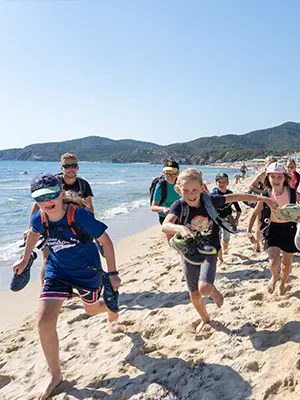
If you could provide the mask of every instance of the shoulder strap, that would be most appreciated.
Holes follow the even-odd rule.
[[[76,226],[75,221],[75,215],[76,209],[77,207],[73,204],[69,204],[67,214],[67,218],[68,224],[71,228],[72,232],[76,235],[77,233],[75,229],[73,228]]]
[[[85,194],[86,190],[86,182],[83,178],[77,177],[79,188],[80,191],[82,196]]]
[[[290,187],[289,186],[290,196],[290,203],[295,204],[296,204],[297,200],[297,194],[296,190]]]
[[[40,211],[41,220],[44,231],[44,236],[49,236],[49,228],[48,219],[45,212],[41,210]]]
[[[179,223],[182,225],[186,225],[189,215],[189,207],[187,203],[181,198],[180,200],[181,206],[181,213],[179,219]]]
[[[160,204],[163,204],[165,202],[167,195],[167,181],[164,179],[160,179],[159,181],[161,189],[161,195],[162,193]]]
[[[231,225],[218,215],[218,214],[212,202],[212,196],[208,194],[204,193],[201,195],[201,199],[206,210],[210,217],[215,223],[223,228],[227,231],[231,233],[235,233]]]

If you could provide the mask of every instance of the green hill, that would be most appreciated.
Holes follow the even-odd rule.
[[[0,150],[0,160],[25,160],[58,161],[61,154],[68,152],[75,153],[81,161],[120,162],[124,163],[137,162],[162,163],[167,157],[173,157],[182,163],[191,164],[207,164],[217,162],[231,162],[241,160],[247,160],[255,158],[262,158],[269,154],[283,155],[289,152],[294,152],[300,150],[300,123],[287,122],[281,125],[267,129],[259,130],[239,135],[229,134],[221,136],[203,137],[189,142],[179,143],[163,146],[154,143],[132,140],[114,140],[102,137],[94,136],[66,141],[35,144],[29,145],[22,149],[15,149]]]

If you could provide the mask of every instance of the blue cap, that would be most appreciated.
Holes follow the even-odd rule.
[[[62,187],[61,181],[55,176],[50,174],[41,174],[34,177],[32,181],[30,187],[31,193],[33,198],[40,197],[38,196],[45,195],[55,193],[59,191],[61,191]]]

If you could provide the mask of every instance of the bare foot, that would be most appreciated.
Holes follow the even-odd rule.
[[[196,328],[196,333],[200,333],[206,325],[210,322],[210,318],[208,314],[207,315],[207,319],[201,321]]]
[[[261,252],[260,244],[259,246],[258,244],[255,248],[255,251],[259,253]]]
[[[270,294],[272,294],[274,292],[276,285],[276,280],[273,278],[271,278],[267,286],[267,289]]]
[[[279,288],[279,295],[283,296],[284,294],[285,296],[286,292],[287,289],[284,284],[280,283]]]
[[[46,388],[43,393],[39,396],[39,400],[46,400],[51,394],[54,390],[63,380],[62,374],[58,376],[52,376]]]
[[[210,296],[213,300],[217,306],[218,307],[220,308],[223,304],[224,302],[224,298],[222,294],[215,288],[214,288]]]
[[[109,310],[107,315],[107,319],[108,323],[112,323],[113,322],[119,318],[119,314],[117,312],[113,312]]]

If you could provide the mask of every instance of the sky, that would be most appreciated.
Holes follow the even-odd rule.
[[[93,135],[119,139],[127,138],[164,144],[188,141],[200,137],[233,133],[242,133],[278,125],[287,121],[299,122],[300,102],[299,0],[280,1],[274,0],[219,0],[121,0],[43,1],[0,1],[0,148],[24,147],[33,143],[60,141]]]

